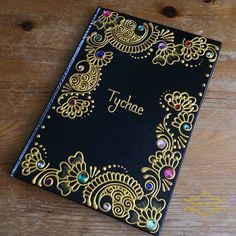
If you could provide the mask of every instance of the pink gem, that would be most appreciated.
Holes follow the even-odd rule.
[[[175,175],[175,171],[171,168],[169,168],[165,170],[164,173],[165,178],[171,180],[169,179],[173,179]]]
[[[103,14],[105,17],[109,17],[111,15],[111,11],[107,10],[104,10]]]
[[[74,99],[70,99],[69,101],[69,105],[73,106],[74,104],[75,106],[75,100]]]

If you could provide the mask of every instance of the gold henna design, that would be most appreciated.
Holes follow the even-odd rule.
[[[62,161],[58,168],[51,168],[46,162],[44,156],[38,147],[34,147],[25,155],[25,159],[22,163],[22,174],[26,176],[34,174],[32,182],[40,187],[48,187],[55,185],[62,196],[67,196],[82,189],[83,204],[103,212],[109,212],[116,217],[121,219],[128,223],[139,227],[152,233],[156,233],[160,227],[160,220],[162,219],[163,211],[166,207],[166,199],[159,196],[163,193],[171,190],[175,179],[177,169],[182,158],[181,152],[186,146],[195,117],[194,113],[198,111],[197,99],[185,92],[176,91],[172,93],[166,93],[163,97],[163,101],[169,108],[173,110],[173,114],[168,112],[163,119],[163,122],[157,125],[156,132],[157,140],[162,140],[166,145],[157,148],[156,153],[148,157],[149,166],[140,168],[145,181],[143,186],[136,180],[128,174],[112,171],[113,168],[100,170],[96,167],[86,165],[83,153],[79,151],[69,157],[67,161]],[[173,129],[177,129],[177,135],[174,135]],[[75,96],[74,92],[72,94],[68,96]],[[76,96],[81,95],[77,92]]]

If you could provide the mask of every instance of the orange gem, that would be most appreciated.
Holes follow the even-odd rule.
[[[186,40],[184,43],[185,46],[188,47],[192,46],[192,42],[190,40]]]

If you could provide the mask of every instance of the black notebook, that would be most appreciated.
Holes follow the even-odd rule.
[[[110,216],[123,222],[155,235],[159,234],[193,128],[203,98],[221,46],[220,42],[152,22],[99,7],[96,11],[48,103],[12,170],[11,175],[37,186],[65,197]]]

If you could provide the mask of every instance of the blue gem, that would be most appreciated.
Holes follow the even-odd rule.
[[[96,52],[96,56],[99,58],[102,58],[104,55],[104,51],[102,50],[100,50]]]
[[[146,185],[145,186],[147,190],[151,190],[153,187],[154,186],[150,183],[146,183]]]
[[[146,227],[151,231],[153,231],[157,229],[158,225],[156,220],[152,219],[148,219],[146,222]]]
[[[89,177],[88,177],[87,173],[80,173],[77,177],[79,183],[83,184],[86,183]]]
[[[184,124],[183,126],[184,130],[189,131],[190,129],[190,125],[188,124]]]
[[[142,25],[140,25],[136,28],[140,31],[143,31],[144,30],[144,26]]]
[[[166,42],[162,41],[158,44],[158,49],[162,49],[161,50],[165,48],[166,48],[167,45]]]

